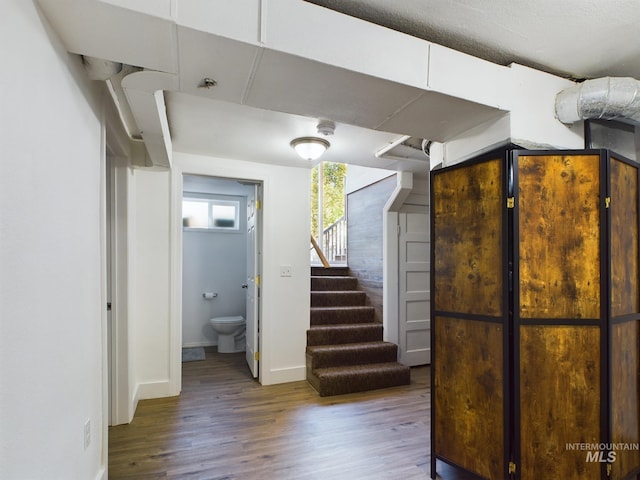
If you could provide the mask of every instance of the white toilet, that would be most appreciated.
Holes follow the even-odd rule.
[[[245,344],[246,324],[244,316],[235,316],[215,317],[210,319],[209,322],[218,336],[218,353],[233,353],[245,351]]]

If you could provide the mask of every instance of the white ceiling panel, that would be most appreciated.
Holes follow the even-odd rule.
[[[172,0],[176,6],[176,20],[178,25],[206,32],[257,45],[260,41],[262,0]]]
[[[453,97],[432,92],[425,92],[422,96],[410,104],[383,123],[377,127],[380,130],[398,132],[403,132],[407,135],[442,142],[449,140],[475,126],[504,114],[504,111]]]
[[[373,128],[386,120],[389,115],[402,108],[420,95],[421,90],[404,85],[395,84],[384,80],[282,53],[269,50],[265,50],[256,70],[255,77],[247,99],[247,104],[261,108],[283,112],[327,118],[336,121],[368,128]]]
[[[303,136],[318,136],[316,127],[319,119],[276,112],[179,93],[168,93],[166,99],[174,149],[183,152],[210,155],[214,157],[305,167],[311,167],[311,162],[300,159],[290,145],[292,139]],[[334,135],[325,138],[332,144],[323,156],[322,160],[393,169],[398,163],[388,159],[377,159],[374,152],[397,139],[398,135],[337,123]]]
[[[242,103],[254,64],[261,51],[260,47],[213,35],[183,27],[178,27],[178,40],[180,56],[180,90],[186,93],[195,94],[214,99]],[[208,89],[201,87],[202,81],[206,77],[211,78],[218,82],[216,86]]]

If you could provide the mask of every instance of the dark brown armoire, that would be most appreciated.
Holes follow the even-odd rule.
[[[637,479],[640,473],[640,395],[639,164],[606,150],[562,151],[531,151],[507,148],[431,173],[432,237],[432,414],[431,473],[435,479],[438,460],[460,468],[478,479],[566,480]]]

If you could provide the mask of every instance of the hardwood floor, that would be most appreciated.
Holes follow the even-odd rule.
[[[218,354],[214,349],[207,349],[205,361],[183,363],[183,391],[179,397],[141,401],[132,424],[112,427],[109,432],[109,479],[153,479],[157,478],[222,480],[251,479],[271,480],[292,479],[300,480],[323,479],[341,480],[374,479],[406,480],[430,478],[430,452],[429,367],[412,368],[412,385],[376,391],[321,398],[306,381],[263,387],[252,379],[243,354]],[[439,462],[438,470],[448,480],[464,480],[452,469]]]

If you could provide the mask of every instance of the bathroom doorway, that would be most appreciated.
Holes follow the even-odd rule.
[[[259,313],[260,227],[260,195],[261,187],[259,183],[235,179],[185,174],[183,178],[182,213],[182,348],[217,347],[219,338],[209,322],[210,318],[242,316],[246,322],[246,331],[236,335],[237,346],[245,350],[248,365],[254,378],[258,376],[257,362]]]

